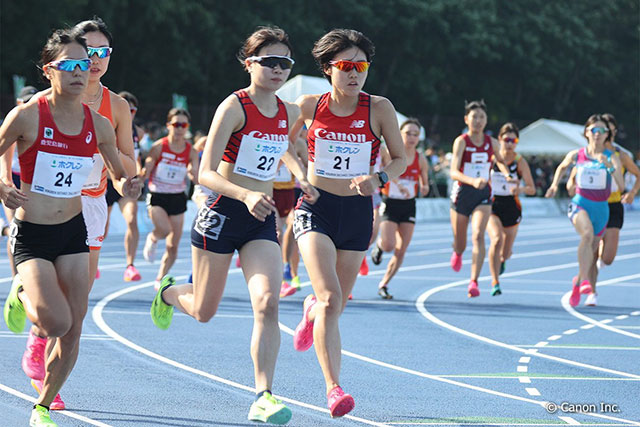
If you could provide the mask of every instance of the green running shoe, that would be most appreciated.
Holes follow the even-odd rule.
[[[505,269],[505,261],[502,261],[501,263],[499,275],[502,275],[504,273]]]
[[[50,415],[50,411],[44,407],[40,405],[35,405],[31,415],[30,422],[30,427],[59,427],[56,423],[51,420]]]
[[[175,284],[175,280],[171,275],[167,275],[162,279],[161,284],[153,301],[152,304],[150,313],[154,324],[160,329],[164,330],[168,329],[172,321],[174,307],[165,303],[162,298],[162,292],[169,287]]]
[[[499,283],[496,283],[492,285],[491,294],[493,296],[497,296],[502,294]]]
[[[288,423],[292,416],[291,410],[279,400],[272,396],[269,392],[265,392],[261,397],[252,404],[248,416],[248,420],[256,422],[262,422],[282,425]]]
[[[22,287],[22,281],[19,275],[16,275],[14,279],[8,296],[4,306],[4,320],[10,330],[15,333],[20,333],[24,330],[26,322],[26,313],[23,304],[17,295]]]
[[[296,276],[292,278],[290,282],[290,285],[294,287],[298,290],[302,289],[301,288],[301,284],[299,276]]]

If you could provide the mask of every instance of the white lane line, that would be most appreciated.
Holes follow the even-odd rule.
[[[531,379],[528,377],[519,377],[519,382],[522,383],[531,383]]]
[[[623,320],[628,318],[630,316],[628,315],[621,315],[614,317],[618,320]]]
[[[554,341],[559,339],[563,337],[560,335],[553,335],[547,338],[548,341]]]
[[[612,346],[603,346],[591,345],[593,346],[585,345],[551,345],[544,347],[547,348],[562,349],[585,350],[611,350],[634,351],[639,351],[640,347],[634,347]],[[526,348],[531,346],[523,345],[516,345],[517,347]]]
[[[611,319],[605,319],[601,321],[599,321],[603,324],[608,324],[613,322],[613,320]]]
[[[463,329],[459,328],[441,320],[426,309],[426,301],[433,295],[443,290],[467,284],[468,280],[464,279],[459,281],[453,282],[430,289],[419,296],[415,304],[418,311],[426,318],[432,322],[442,327],[465,336],[490,344],[526,354],[532,354],[539,357],[570,365],[626,377],[636,378],[640,378],[640,375],[620,371],[601,367],[541,353],[526,353],[529,351],[519,347],[485,337]],[[513,277],[535,273],[560,270],[570,268],[574,268],[578,266],[577,262],[536,268],[503,274],[503,277]],[[627,258],[640,258],[640,254],[633,254]],[[490,279],[490,276],[484,276],[479,279]]]
[[[629,314],[633,315],[631,316],[636,316],[640,315],[640,311],[635,311]]]
[[[571,335],[576,333],[579,331],[576,329],[570,329],[568,330],[563,332],[564,335]]]
[[[581,325],[580,329],[584,329],[585,330],[590,329],[595,327],[597,325],[591,324],[587,324],[582,326]]]
[[[548,345],[548,342],[546,341],[542,341],[537,343],[533,346],[539,348]]]
[[[562,297],[561,302],[563,307],[568,313],[581,320],[593,325],[610,331],[616,333],[638,339],[640,339],[640,335],[631,332],[607,325],[605,321],[599,321],[583,314],[577,311],[569,305],[569,300],[570,292],[568,292]],[[610,284],[621,282],[628,280],[632,280],[636,278],[640,278],[640,274],[633,274],[603,281],[598,283],[598,287],[606,286]],[[626,259],[639,257],[637,254],[628,254],[617,258],[617,259],[624,258]],[[640,313],[636,311],[631,313],[631,315],[637,315],[633,313]],[[610,318],[605,320],[611,320]]]
[[[518,366],[517,367],[517,372],[524,373],[528,372],[528,366],[524,365],[520,365]]]
[[[64,410],[60,411],[55,411],[56,414],[64,415],[69,417],[95,426],[102,427],[112,427],[111,425],[103,423],[75,413],[68,410]],[[29,402],[35,404],[36,399],[19,391],[7,386],[3,384],[0,384],[0,390],[19,398]]]
[[[529,395],[534,396],[539,396],[541,395],[537,388],[531,387],[530,387],[525,388],[525,389]]]
[[[567,424],[572,425],[581,425],[581,423],[574,419],[570,417],[566,416],[558,416],[559,419],[566,422]]]
[[[524,356],[519,359],[519,363],[529,363],[531,359],[531,357],[525,356]]]
[[[128,347],[160,362],[229,386],[246,391],[250,393],[255,393],[255,388],[229,380],[189,366],[160,355],[145,348],[123,337],[113,330],[104,320],[102,315],[104,308],[110,302],[124,295],[146,287],[152,286],[154,282],[149,282],[122,289],[106,296],[98,302],[92,311],[92,317],[95,324],[104,332],[115,340]],[[279,395],[276,397],[288,403],[302,407],[324,413],[328,414],[330,410]],[[346,414],[345,418],[360,422],[364,424],[383,427],[387,424],[380,423]],[[182,280],[187,278],[187,276],[176,277],[177,280]]]

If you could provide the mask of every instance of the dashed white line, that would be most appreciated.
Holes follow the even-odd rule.
[[[595,327],[597,325],[591,324],[587,324],[580,327],[580,328],[584,330],[590,329]]]
[[[518,366],[517,367],[517,372],[524,373],[528,372],[528,366],[524,365],[520,365]]]
[[[622,320],[626,319],[630,316],[628,315],[620,315],[615,317],[617,318],[615,319]]]
[[[532,387],[527,387],[525,389],[529,395],[534,396],[539,396],[541,395],[539,391],[536,388]]]
[[[605,319],[599,322],[603,324],[608,324],[614,321],[611,319]]]
[[[526,377],[522,376],[524,377],[519,377],[519,382],[522,383],[531,383],[531,379],[528,377]]]
[[[523,356],[524,357],[520,357],[519,362],[520,363],[529,363],[531,359],[531,357]]]
[[[640,315],[640,311],[635,311],[629,314],[633,315],[631,316],[636,316]]]
[[[537,348],[543,347],[549,344],[547,341],[542,341],[537,343],[533,346],[535,347],[539,347]]]
[[[553,335],[549,337],[548,336],[547,340],[552,341],[558,340],[559,339],[563,337],[560,335]]]
[[[570,417],[566,416],[558,416],[559,419],[566,422],[567,424],[572,425],[582,425],[578,421]]]
[[[570,329],[568,330],[563,332],[563,334],[567,335],[571,335],[576,333],[579,331],[576,329]]]

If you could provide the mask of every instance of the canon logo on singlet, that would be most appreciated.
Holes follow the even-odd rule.
[[[316,138],[319,138],[329,140],[345,142],[362,143],[366,143],[366,135],[364,134],[348,133],[327,131],[326,129],[319,128],[314,131]]]
[[[255,130],[248,133],[248,136],[254,138],[258,139],[262,139],[272,141],[288,141],[288,135],[286,134],[272,134],[262,133],[261,131]]]

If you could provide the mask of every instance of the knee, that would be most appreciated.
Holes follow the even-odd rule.
[[[342,310],[342,296],[336,292],[332,292],[322,299],[318,299],[318,303],[316,305],[316,310],[320,310],[316,312],[316,314],[323,313],[325,317],[335,317],[339,316]]]
[[[72,328],[73,324],[71,314],[62,310],[55,312],[38,312],[38,320],[37,325],[44,335],[48,337],[61,337],[66,335]]]
[[[197,307],[193,315],[193,316],[198,322],[203,323],[207,323],[213,318],[217,311],[217,307]]]
[[[472,231],[472,240],[474,244],[474,246],[479,247],[479,245],[484,245],[484,231],[481,232],[477,230]]]
[[[382,240],[380,241],[379,242],[379,247],[385,252],[390,252],[394,250],[395,242],[393,241],[388,241]]]
[[[166,247],[166,251],[169,257],[173,258],[173,259],[177,258],[178,248],[178,246],[171,245],[167,245]]]
[[[254,304],[254,315],[256,318],[271,319],[277,318],[278,311],[279,295],[275,293],[271,292],[266,292],[258,297],[256,302]]]
[[[498,234],[499,235],[490,235],[490,246],[495,249],[496,248],[502,245],[503,241],[503,240],[502,236]]]
[[[587,245],[592,246],[595,238],[593,232],[590,230],[585,230],[580,233],[582,242]]]

